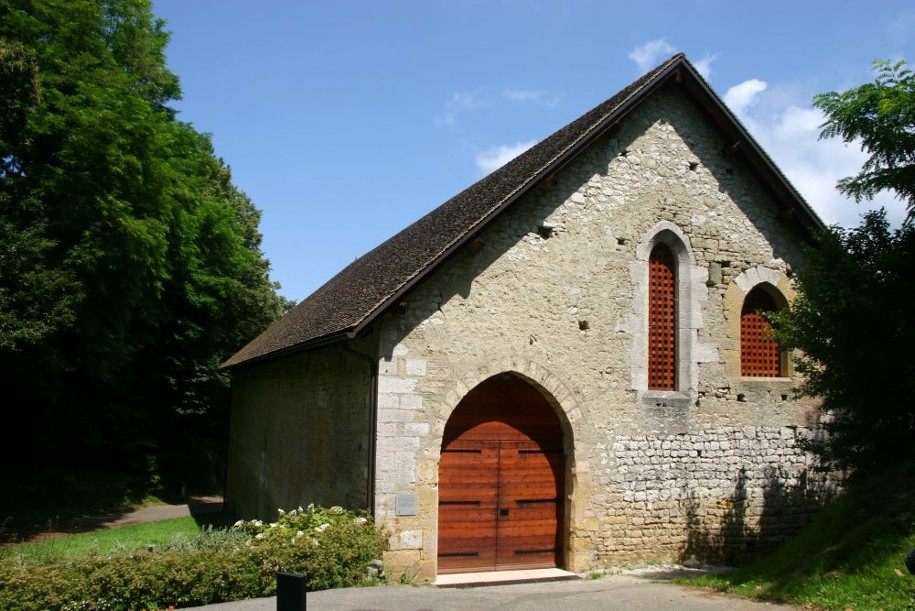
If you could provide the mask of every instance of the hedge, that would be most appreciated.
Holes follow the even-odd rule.
[[[102,556],[98,555],[46,564],[24,561],[11,556],[0,560],[0,609],[129,610],[177,608],[275,595],[275,572],[282,570],[303,574],[309,591],[368,584],[379,580],[367,570],[374,559],[381,558],[385,537],[368,518],[335,507],[328,509],[310,506],[286,513],[281,511],[278,521],[267,525],[257,520],[236,522],[231,536],[202,536],[199,542],[183,542],[161,548]]]

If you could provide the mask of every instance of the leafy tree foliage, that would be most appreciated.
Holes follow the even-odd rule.
[[[8,0],[0,5],[0,375],[5,397],[0,403],[7,431],[14,430],[23,443],[3,447],[21,459],[48,462],[67,460],[114,462],[144,470],[179,449],[180,434],[196,421],[219,422],[226,416],[227,381],[218,370],[219,363],[288,307],[268,278],[268,263],[260,252],[259,212],[248,198],[232,185],[229,169],[214,156],[210,139],[179,120],[169,104],[180,97],[179,81],[166,67],[164,51],[168,38],[163,21],[153,18],[150,0]]]
[[[73,307],[78,298],[78,291],[71,275],[62,270],[47,269],[42,263],[53,242],[46,239],[42,219],[25,219],[19,214],[7,188],[13,175],[20,171],[14,150],[22,147],[29,116],[40,100],[38,70],[33,56],[24,46],[13,41],[0,39],[0,350],[23,350],[38,343],[57,330],[73,323]]]
[[[893,190],[907,205],[909,217],[915,214],[915,126],[915,74],[907,68],[904,60],[894,63],[884,60],[876,60],[873,65],[877,75],[875,81],[843,92],[831,92],[815,96],[814,105],[824,111],[827,117],[821,133],[822,138],[840,137],[846,142],[860,141],[863,150],[869,153],[870,157],[856,176],[842,179],[838,185],[839,190],[858,201],[869,200],[880,191]]]
[[[820,236],[817,248],[811,252],[810,266],[797,276],[798,297],[790,309],[777,315],[779,340],[802,351],[796,362],[796,369],[805,376],[802,393],[821,398],[827,436],[812,443],[823,464],[866,474],[915,459],[915,319],[908,287],[915,286],[915,225],[907,223],[898,229],[891,229],[883,210],[867,214],[860,226],[852,230],[832,229]]]
[[[810,267],[797,274],[798,297],[791,310],[774,316],[779,325],[778,338],[787,346],[801,349],[796,368],[807,377],[801,392],[821,398],[827,436],[811,443],[825,465],[848,468],[863,476],[894,465],[915,463],[915,321],[910,292],[915,283],[915,164],[915,76],[903,63],[875,62],[876,81],[840,93],[832,92],[817,96],[814,103],[827,114],[821,137],[840,137],[847,142],[859,142],[870,157],[858,175],[840,180],[837,188],[858,200],[869,199],[882,190],[891,190],[908,206],[908,217],[899,229],[891,229],[883,210],[866,214],[860,226],[851,230],[833,228],[823,233],[811,255]]]

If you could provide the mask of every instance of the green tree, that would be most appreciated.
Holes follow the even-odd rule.
[[[860,142],[861,146],[870,156],[856,176],[844,178],[837,183],[839,190],[857,201],[870,200],[879,192],[886,190],[892,191],[907,204],[909,218],[915,213],[915,76],[903,60],[894,63],[884,60],[876,60],[873,67],[877,75],[875,81],[843,92],[830,92],[815,96],[814,105],[825,112],[827,119],[822,127],[821,138],[841,137],[846,143]]]
[[[875,63],[876,81],[840,93],[832,92],[816,96],[814,104],[826,113],[821,138],[840,137],[847,142],[858,142],[870,156],[858,175],[840,180],[838,189],[860,201],[887,189],[906,203],[908,215],[901,227],[892,229],[883,210],[866,214],[858,228],[847,230],[834,227],[822,233],[810,255],[810,265],[797,274],[798,297],[790,310],[774,316],[779,340],[788,347],[800,349],[796,369],[806,377],[800,392],[820,398],[826,436],[812,440],[811,446],[826,466],[848,469],[863,476],[890,466],[915,463],[915,317],[909,291],[915,284],[915,208],[915,77],[904,64],[879,61]]]
[[[848,230],[834,228],[822,234],[810,255],[810,265],[797,275],[798,296],[790,310],[776,315],[779,339],[790,347],[801,349],[795,368],[804,375],[803,394],[820,398],[826,436],[813,440],[812,447],[824,465],[866,474],[915,460],[915,351],[915,319],[907,287],[915,286],[915,226],[908,222],[898,229],[891,228],[883,211],[868,213],[858,228]]]
[[[20,44],[0,38],[0,350],[21,352],[37,345],[54,332],[70,326],[74,319],[74,308],[79,299],[78,291],[71,275],[61,270],[47,269],[45,262],[54,243],[45,237],[45,229],[41,221],[31,222],[19,214],[10,188],[21,169],[14,151],[22,147],[30,116],[40,101],[40,83],[34,57]]]
[[[2,448],[22,462],[54,464],[60,461],[113,464],[142,473],[176,451],[207,443],[179,444],[180,437],[207,431],[211,439],[222,435],[228,384],[217,365],[288,307],[268,277],[269,266],[260,249],[259,212],[232,184],[229,169],[215,156],[209,138],[179,120],[169,104],[180,98],[178,79],[166,67],[164,52],[168,39],[164,22],[153,17],[150,0],[7,0],[0,4],[0,379],[9,400],[0,401],[3,419],[14,430],[30,432]]]

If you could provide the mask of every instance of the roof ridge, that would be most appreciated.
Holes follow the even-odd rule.
[[[531,148],[467,187],[349,264],[226,361],[223,366],[229,368],[274,357],[329,341],[355,337],[427,275],[450,258],[457,250],[516,200],[574,158],[592,142],[639,104],[644,97],[663,83],[682,66],[687,68],[687,84],[709,110],[707,95],[714,97],[713,105],[724,105],[682,53],[677,53],[613,95],[546,137]],[[725,108],[724,121],[734,126],[734,116]],[[801,198],[796,191],[789,187],[788,200]],[[745,129],[737,123],[739,130],[749,136]],[[771,172],[771,168],[763,167],[761,172]],[[775,175],[784,178],[776,168]]]

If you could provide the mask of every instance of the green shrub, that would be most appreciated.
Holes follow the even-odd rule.
[[[355,515],[339,507],[324,508],[310,505],[286,513],[281,510],[277,522],[265,524],[258,520],[236,522],[233,528],[251,534],[250,546],[257,553],[262,553],[266,571],[274,573],[280,569],[304,574],[309,591],[357,585],[366,579],[366,568],[373,559],[380,558],[385,542],[368,517]],[[271,586],[271,595],[276,587],[274,582]]]
[[[0,609],[124,610],[195,606],[275,594],[275,573],[281,570],[304,574],[309,590],[359,585],[371,582],[366,570],[371,561],[381,556],[385,537],[368,518],[337,508],[326,509],[310,506],[287,513],[281,512],[279,520],[271,525],[256,521],[240,522],[228,531],[205,531],[198,537],[181,540],[154,549],[85,557],[51,564],[32,563],[21,559],[9,558],[0,561]]]

